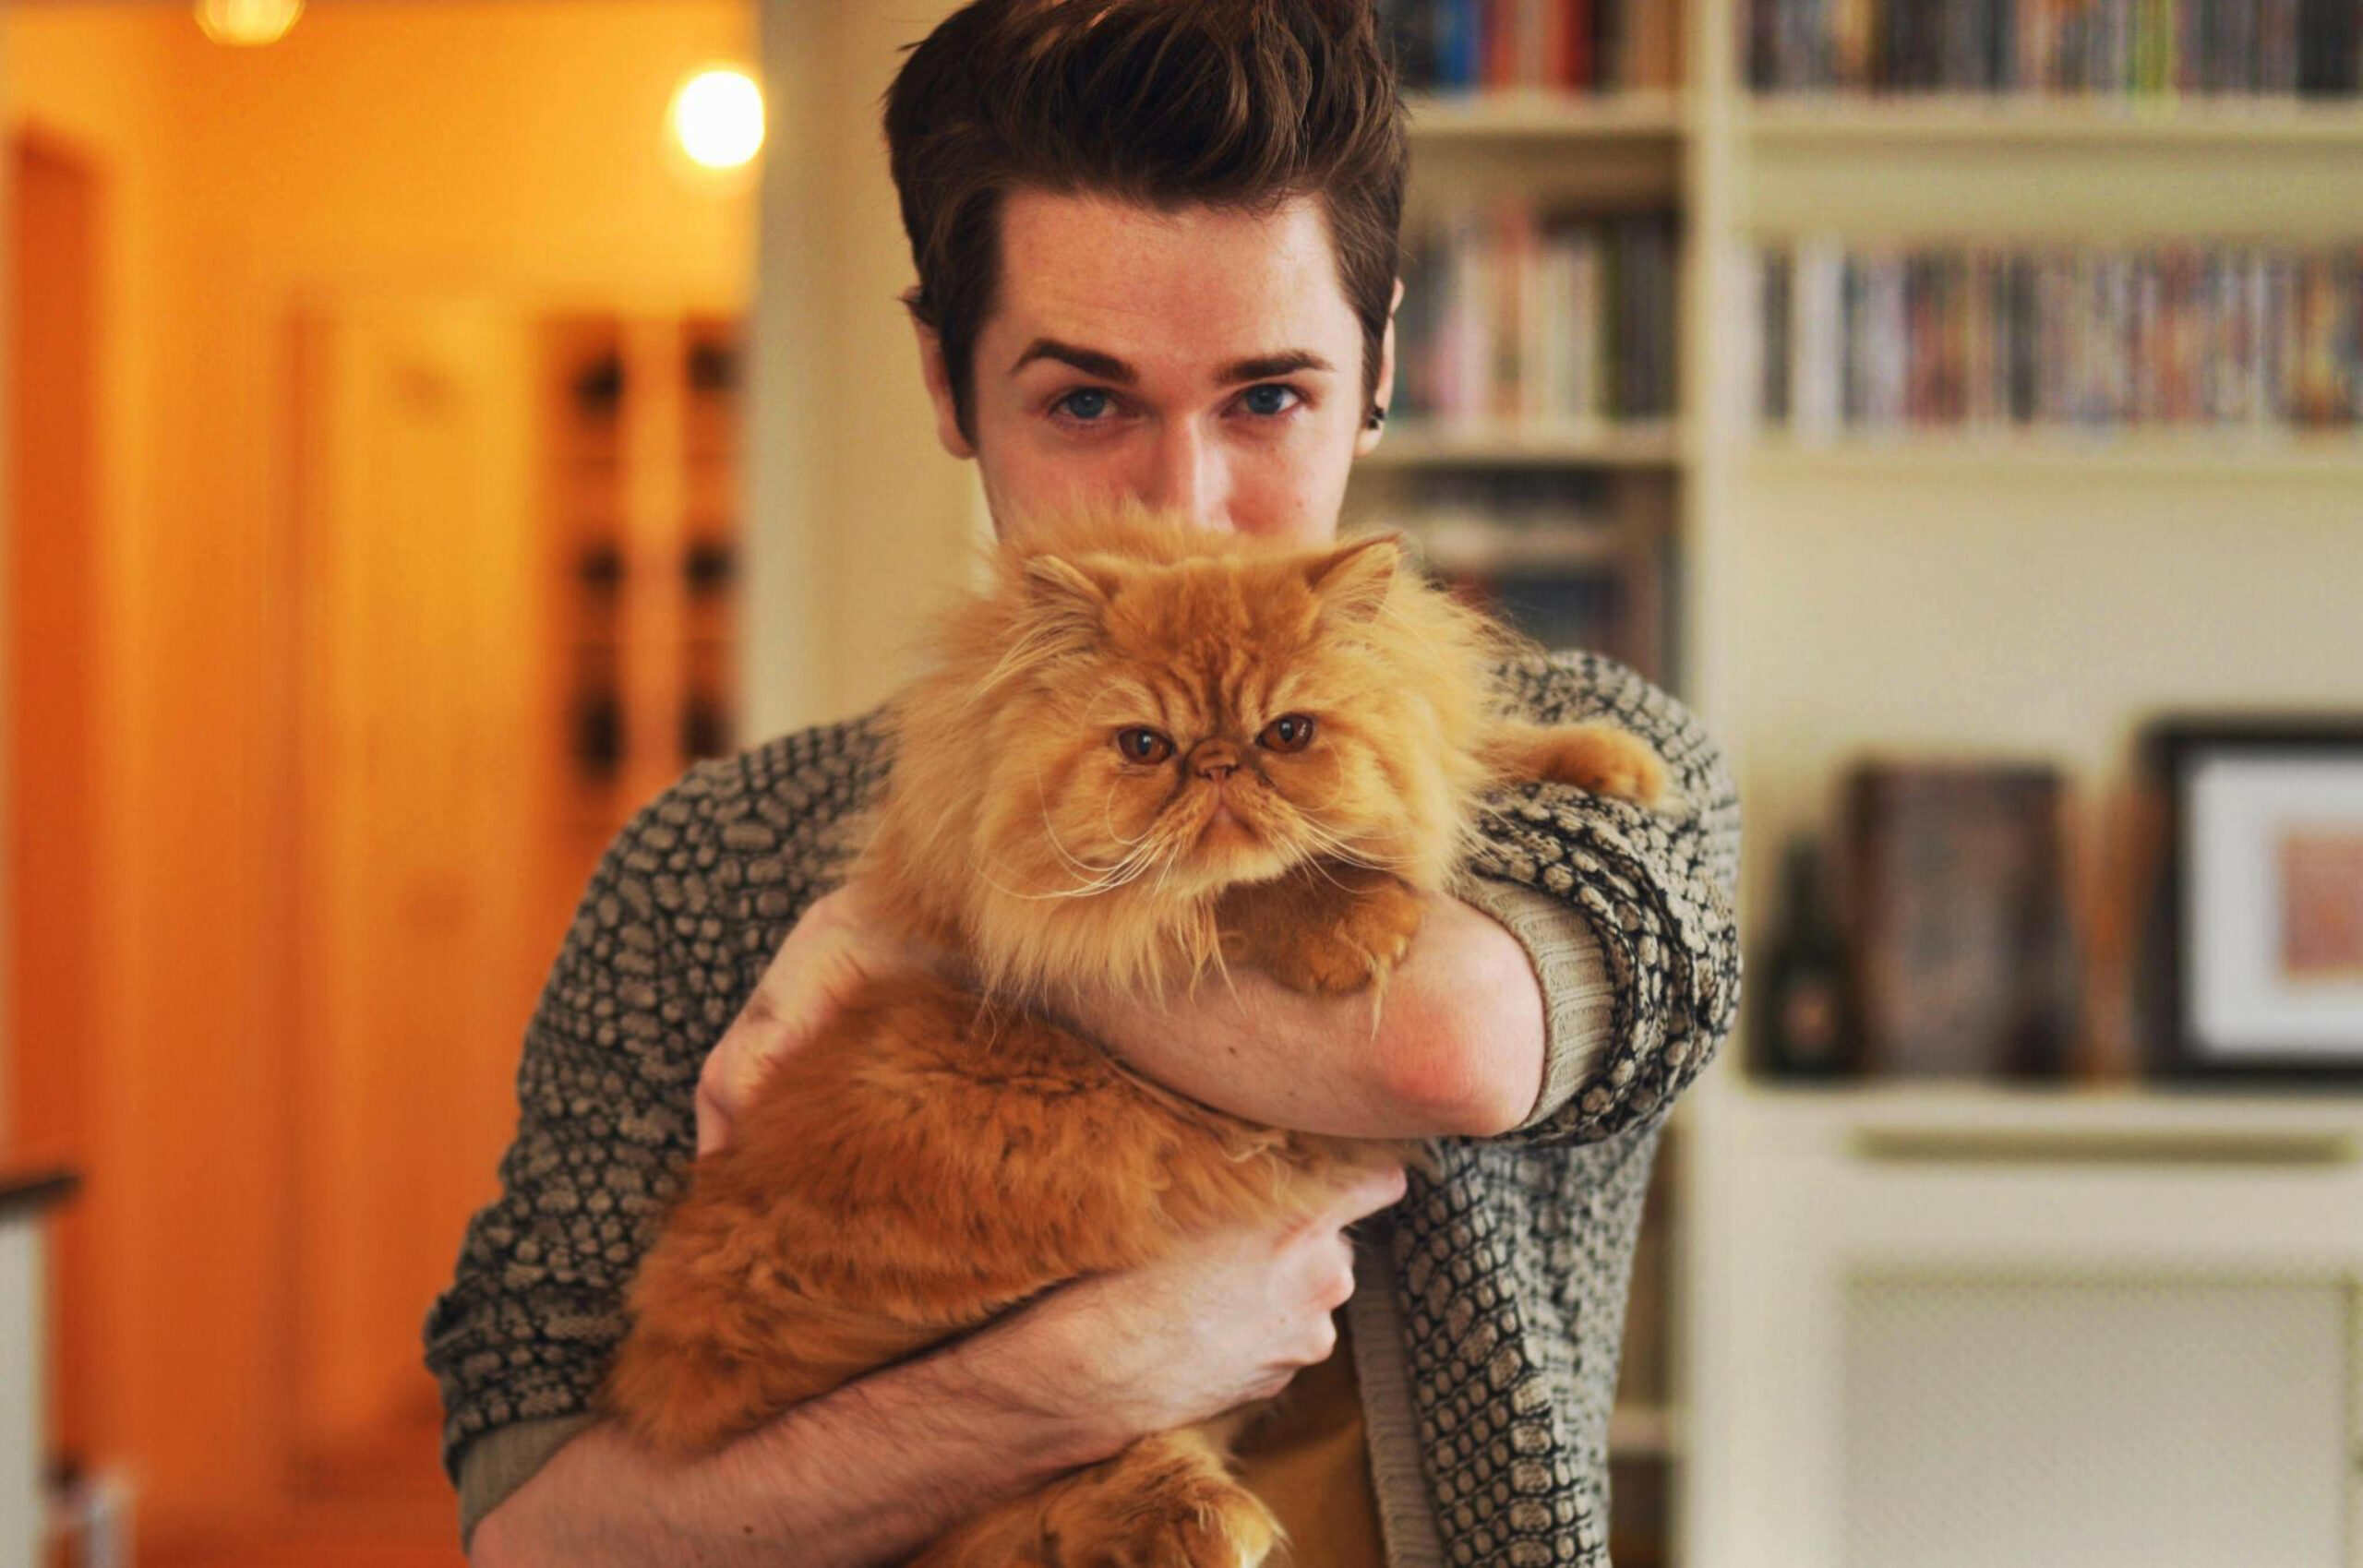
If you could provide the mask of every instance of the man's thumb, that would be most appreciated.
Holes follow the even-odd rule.
[[[702,1083],[694,1097],[697,1155],[702,1157],[723,1145],[726,1141],[730,1130],[728,1115]]]

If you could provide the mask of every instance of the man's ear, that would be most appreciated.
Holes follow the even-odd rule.
[[[975,449],[959,429],[956,409],[938,333],[913,313],[910,317],[918,339],[922,377],[935,409],[939,440],[949,454],[962,460],[975,458]],[[910,305],[915,290],[903,296],[906,306]]]
[[[1399,276],[1395,281],[1386,325],[1382,337],[1380,368],[1373,401],[1378,408],[1388,408],[1393,401],[1396,356],[1396,317],[1404,294],[1404,284]],[[1378,446],[1385,427],[1372,428],[1368,423],[1369,408],[1361,410],[1361,416],[1354,445],[1355,456],[1365,456]]]

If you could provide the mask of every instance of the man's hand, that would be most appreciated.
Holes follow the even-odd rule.
[[[1087,1276],[1058,1288],[980,1332],[970,1344],[970,1364],[991,1402],[1086,1423],[1094,1438],[1074,1458],[1100,1459],[1141,1436],[1202,1420],[1242,1404],[1277,1395],[1303,1367],[1326,1360],[1336,1348],[1335,1312],[1355,1289],[1353,1245],[1346,1227],[1402,1199],[1407,1180],[1400,1166],[1385,1166],[1358,1174],[1319,1215],[1301,1221],[1273,1220],[1193,1236],[1166,1256],[1137,1269]]]
[[[810,1039],[818,1027],[863,984],[883,975],[918,971],[954,976],[957,967],[947,953],[888,938],[869,915],[861,884],[849,883],[816,901],[790,931],[739,1013],[704,1060],[694,1101],[698,1154],[702,1156],[727,1142],[736,1118],[764,1076]]]

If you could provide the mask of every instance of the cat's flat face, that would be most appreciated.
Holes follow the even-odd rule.
[[[1333,550],[1149,565],[1104,556],[1037,561],[1032,581],[1035,646],[1057,648],[990,724],[988,853],[1001,874],[1022,879],[1030,896],[1085,896],[1123,889],[1191,898],[1238,881],[1262,881],[1321,856],[1384,865],[1407,829],[1406,778],[1420,772],[1423,739],[1390,702],[1385,657],[1357,630],[1380,610],[1397,564],[1395,547],[1381,542]]]
[[[888,892],[882,904],[912,931],[965,947],[990,987],[1023,996],[1090,981],[1151,989],[1218,962],[1217,905],[1225,891],[1326,861],[1385,871],[1417,892],[1442,892],[1467,855],[1488,776],[1481,755],[1498,644],[1493,624],[1424,581],[1387,534],[1312,546],[1200,527],[1193,518],[1122,504],[1035,516],[992,552],[989,578],[936,627],[930,669],[897,701],[893,782],[858,869]]]

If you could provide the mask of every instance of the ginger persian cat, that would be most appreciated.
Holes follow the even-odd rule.
[[[918,976],[875,982],[815,1034],[737,1120],[734,1142],[701,1159],[630,1288],[630,1323],[600,1402],[654,1448],[684,1456],[715,1448],[783,1411],[1081,1275],[1144,1265],[1193,1232],[1321,1209],[1357,1166],[1420,1156],[1416,1146],[1315,1136],[1255,1125],[1163,1091],[1053,1020],[1057,999],[1095,985],[1153,995],[1245,964],[1296,989],[1340,994],[1382,983],[1469,847],[1489,786],[1546,777],[1651,802],[1664,787],[1664,765],[1637,737],[1603,724],[1538,726],[1495,712],[1488,665],[1523,644],[1407,569],[1390,535],[1310,548],[1207,532],[1125,505],[1039,522],[994,553],[992,577],[937,629],[930,669],[894,704],[894,761],[854,868],[889,923],[965,958],[980,989]],[[1259,1564],[1277,1541],[1273,1517],[1228,1471],[1228,1445],[1254,1407],[1151,1438],[966,1523],[914,1560],[931,1568],[1038,1563]]]

